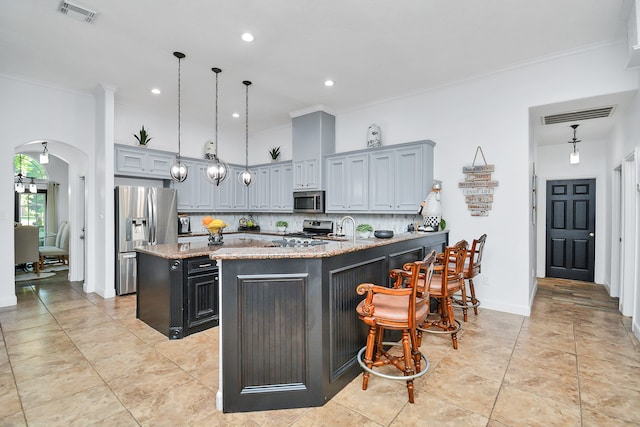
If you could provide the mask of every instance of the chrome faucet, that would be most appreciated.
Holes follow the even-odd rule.
[[[343,216],[339,221],[337,225],[338,234],[342,234],[343,233],[344,223],[345,220],[351,220],[351,221],[353,225],[353,242],[355,245],[356,241],[356,226],[354,218],[350,216]]]

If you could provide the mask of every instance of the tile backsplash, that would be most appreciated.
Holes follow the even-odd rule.
[[[337,223],[343,216],[348,215],[354,218],[356,225],[365,223],[370,225],[376,230],[393,230],[395,234],[406,232],[409,224],[414,224],[422,221],[422,216],[417,214],[413,215],[407,214],[346,214],[342,215],[336,214],[310,214],[249,212],[241,214],[233,213],[213,213],[206,213],[188,214],[191,218],[191,228],[192,232],[197,232],[202,230],[202,218],[208,215],[221,219],[228,225],[227,231],[236,231],[241,218],[248,218],[251,214],[255,222],[261,227],[261,231],[276,231],[276,222],[281,220],[288,221],[287,232],[293,232],[302,231],[303,220],[307,219],[318,220],[331,220],[334,224],[334,231]],[[345,234],[349,235],[353,233],[351,222],[347,221],[345,224]]]

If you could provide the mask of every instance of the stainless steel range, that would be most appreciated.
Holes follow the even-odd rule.
[[[296,238],[311,239],[315,237],[325,237],[329,234],[333,232],[333,221],[329,220],[303,220],[303,228],[301,232],[287,233],[284,238]]]
[[[303,220],[303,229],[299,232],[287,233],[282,239],[274,241],[274,244],[284,247],[306,247],[326,244],[327,240],[320,240],[324,237],[333,232],[333,221],[327,220]]]

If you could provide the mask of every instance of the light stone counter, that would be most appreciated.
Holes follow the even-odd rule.
[[[351,239],[347,241],[327,241],[327,244],[304,247],[279,247],[275,242],[283,237],[271,234],[259,234],[249,237],[235,237],[231,234],[224,234],[224,244],[211,247],[204,242],[198,242],[156,245],[137,248],[137,251],[168,259],[184,259],[199,256],[208,256],[213,259],[246,259],[299,258],[324,258],[415,239],[447,233],[448,229],[440,232],[410,232],[398,234],[388,239],[371,238],[365,239],[357,239],[355,245]]]

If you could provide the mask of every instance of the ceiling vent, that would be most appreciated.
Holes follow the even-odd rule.
[[[606,118],[612,116],[616,106],[606,106],[608,107],[603,107],[569,112],[543,116],[542,119],[544,125],[549,125],[563,123],[574,122],[591,119],[602,118]]]
[[[97,12],[93,11],[82,5],[76,2],[72,2],[67,0],[62,0],[59,4],[58,11],[73,18],[84,22],[91,23],[93,22],[96,16]]]

